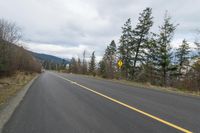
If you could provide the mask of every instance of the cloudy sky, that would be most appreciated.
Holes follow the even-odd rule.
[[[163,16],[167,9],[174,23],[180,24],[176,32],[172,43],[175,48],[184,38],[191,42],[194,41],[194,33],[195,29],[200,29],[200,7],[199,9],[200,1],[198,0],[0,0],[0,17],[17,23],[22,28],[23,34],[23,45],[30,50],[37,52],[55,55],[64,58],[70,58],[73,56],[80,56],[85,49],[89,55],[94,49],[98,58],[102,56],[106,46],[114,39],[118,43],[121,32],[121,28],[128,17],[131,18],[133,27],[137,23],[138,15],[144,8],[149,7],[153,8],[154,24],[152,31],[156,31],[158,26],[162,24]]]

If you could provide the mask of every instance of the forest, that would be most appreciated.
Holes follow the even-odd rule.
[[[180,88],[178,89],[193,91],[200,91],[200,43],[198,38],[192,43],[196,46],[191,48],[190,42],[183,38],[182,43],[176,48],[172,47],[172,43],[173,37],[178,26],[178,24],[173,24],[171,16],[170,17],[167,12],[164,15],[163,24],[158,27],[158,33],[155,33],[151,30],[154,23],[153,18],[152,9],[148,7],[139,14],[138,23],[133,27],[130,17],[122,27],[122,31],[121,35],[119,39],[119,45],[117,46],[114,40],[106,47],[105,52],[102,59],[98,62],[96,61],[95,56],[95,51],[91,53],[90,61],[86,61],[86,54],[84,50],[82,59],[79,58],[77,59],[73,57],[69,65],[68,72],[73,73],[85,74],[89,74],[94,76],[98,75],[104,78],[114,79],[124,79],[136,82],[147,83],[158,86]],[[120,69],[117,65],[117,60],[122,60],[123,65]]]

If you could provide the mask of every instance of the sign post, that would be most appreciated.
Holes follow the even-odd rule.
[[[121,68],[123,64],[122,60],[118,60],[118,62],[117,63],[119,68],[121,69]]]
[[[122,72],[121,68],[123,64],[122,60],[120,58],[117,63],[118,66],[120,70],[120,80],[122,76]]]

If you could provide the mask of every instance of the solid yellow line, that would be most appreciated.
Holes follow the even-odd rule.
[[[136,108],[124,103],[117,100],[101,93],[93,90],[87,87],[77,83],[73,81],[63,77],[56,74],[53,74],[56,76],[60,78],[70,82],[79,86],[89,91],[101,96],[114,102],[119,104],[132,110],[144,115],[149,117],[160,122],[176,129],[183,132],[188,133],[192,133],[192,132],[188,130],[174,124],[166,121],[162,119],[148,113]]]

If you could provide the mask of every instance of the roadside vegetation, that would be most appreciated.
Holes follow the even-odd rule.
[[[192,43],[197,47],[193,48],[190,47],[191,42],[189,43],[184,37],[182,42],[177,49],[173,48],[171,45],[172,40],[178,25],[173,23],[171,17],[166,13],[164,16],[163,22],[158,28],[158,33],[152,33],[152,27],[154,23],[151,8],[145,8],[139,15],[138,22],[134,27],[131,23],[131,19],[127,20],[122,28],[122,33],[119,39],[119,45],[118,47],[113,39],[109,45],[108,44],[102,59],[99,63],[95,61],[95,52],[92,53],[91,58],[89,62],[86,61],[85,56],[85,50],[82,59],[79,58],[77,59],[73,57],[66,72],[72,73],[93,75],[93,76],[97,75],[104,78],[111,79],[121,79],[129,81],[136,83],[148,84],[150,86],[158,86],[168,88],[177,88],[177,90],[184,91],[195,92],[199,93],[200,89],[200,42],[198,38]],[[120,69],[117,65],[117,60],[122,60],[123,65]]]
[[[20,28],[14,23],[7,21],[3,19],[0,19],[0,105],[7,101],[11,96],[15,95],[18,90],[19,90],[39,72],[41,71],[41,64],[26,50],[21,46],[18,45],[18,41],[20,40],[22,36],[21,35]]]
[[[26,84],[36,76],[36,73],[21,72],[17,72],[11,76],[7,77],[0,78],[0,106],[7,102],[9,98],[10,98],[15,95],[16,95],[16,93],[22,89]]]
[[[40,72],[41,68],[41,66],[35,58],[26,50],[21,46],[18,46],[18,42],[21,38],[22,37],[21,35],[20,28],[17,27],[15,23],[10,22],[3,19],[0,19],[0,77],[4,76],[8,76],[13,74],[17,71],[39,72]]]

